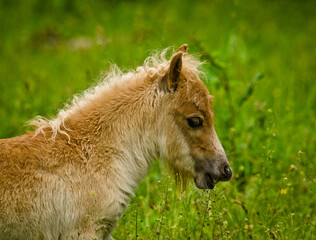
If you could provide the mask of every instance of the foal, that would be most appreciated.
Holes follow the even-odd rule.
[[[0,140],[0,239],[111,239],[110,234],[122,214],[139,183],[145,176],[154,160],[158,158],[164,159],[175,173],[185,179],[193,178],[197,187],[203,189],[212,189],[217,181],[225,181],[231,178],[232,172],[224,151],[214,129],[213,122],[213,115],[209,93],[199,78],[200,72],[198,68],[201,64],[197,59],[186,53],[187,45],[182,45],[169,61],[165,60],[165,50],[160,57],[154,56],[147,59],[142,67],[138,67],[136,71],[125,74],[112,70],[104,81],[94,88],[86,91],[82,96],[75,97],[72,104],[59,112],[58,116],[52,120],[37,118],[32,123],[38,129],[25,135],[8,139]]]

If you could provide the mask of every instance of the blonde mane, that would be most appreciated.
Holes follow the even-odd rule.
[[[74,113],[88,104],[110,91],[116,86],[128,82],[141,81],[147,77],[164,76],[169,67],[170,61],[165,58],[170,48],[166,48],[160,52],[157,52],[145,60],[143,66],[138,67],[134,70],[124,73],[117,65],[113,64],[108,72],[103,75],[97,85],[86,90],[83,93],[74,95],[70,103],[66,104],[64,108],[60,110],[55,118],[49,119],[41,116],[37,116],[32,120],[28,122],[28,125],[35,126],[36,128],[34,136],[38,135],[40,132],[45,136],[45,131],[51,132],[51,139],[54,140],[58,133],[66,135],[70,142],[70,137],[66,131],[73,131],[65,126],[65,120]],[[182,71],[187,77],[191,76],[195,79],[200,76],[202,72],[197,68],[204,63],[199,61],[197,57],[187,54],[183,55]]]

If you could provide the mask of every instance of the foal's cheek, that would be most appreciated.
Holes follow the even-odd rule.
[[[197,157],[201,159],[210,158],[214,155],[214,147],[211,140],[211,136],[210,131],[204,130],[204,132],[203,129],[200,132],[191,137],[191,150],[192,154],[196,155]]]

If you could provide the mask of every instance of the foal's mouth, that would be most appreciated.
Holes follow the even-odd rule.
[[[199,173],[195,179],[194,180],[196,187],[200,189],[213,189],[218,181],[218,180],[213,177],[212,176],[210,173]]]

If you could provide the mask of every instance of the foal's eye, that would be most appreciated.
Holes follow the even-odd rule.
[[[203,118],[202,118],[198,116],[195,116],[187,118],[187,121],[190,127],[195,129],[201,127],[203,124]]]

